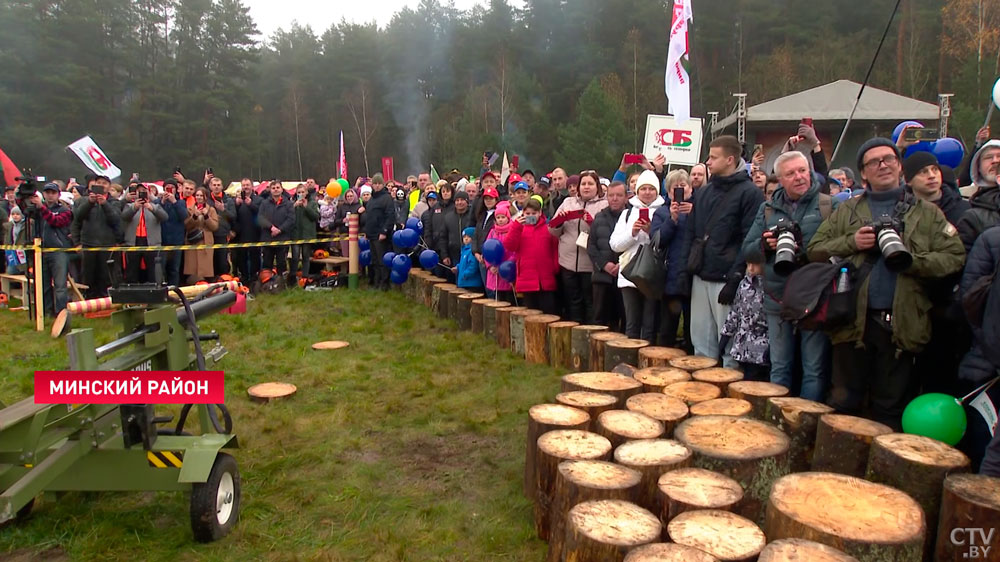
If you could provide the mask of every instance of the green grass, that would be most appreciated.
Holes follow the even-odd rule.
[[[312,293],[295,290],[254,300],[244,316],[211,316],[200,327],[218,330],[230,354],[224,359],[227,399],[242,449],[234,451],[244,480],[241,520],[231,535],[214,544],[194,544],[190,534],[186,493],[70,493],[57,499],[51,494],[42,497],[29,520],[0,529],[0,557],[29,558],[163,560],[542,560],[546,546],[534,536],[530,503],[521,492],[527,408],[550,399],[558,387],[558,370],[526,363],[477,335],[463,332],[397,293],[342,290]],[[67,367],[65,343],[32,331],[24,313],[0,311],[1,400],[8,404],[32,393],[32,371]],[[245,398],[248,386],[271,380],[291,382],[300,389],[293,398],[266,405],[253,404]],[[115,337],[110,319],[78,321],[74,327],[95,327],[99,344]],[[347,339],[351,348],[317,353],[308,348],[313,341]]]

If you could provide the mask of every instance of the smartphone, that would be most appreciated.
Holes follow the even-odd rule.
[[[176,166],[174,169],[174,173],[176,174],[180,174],[182,173],[181,168],[180,166]]]
[[[512,158],[510,165],[511,165],[512,169],[518,169],[519,160],[519,156],[515,154]]]
[[[206,169],[207,174],[209,174],[214,175],[213,168],[210,167]]]
[[[37,176],[35,179],[35,181],[40,182],[46,182],[47,180],[48,179],[44,176]]]
[[[627,153],[624,158],[625,164],[642,164],[643,160],[643,155],[637,154]]]
[[[639,211],[639,220],[645,221],[648,222],[649,220],[649,209],[647,208],[640,208]]]
[[[76,183],[76,179],[75,177],[71,177],[70,179],[69,177],[69,181],[72,185],[72,183]]]
[[[813,126],[813,119],[808,117],[803,117],[800,123],[801,125],[805,125],[811,127]]]
[[[907,127],[903,133],[903,140],[913,142],[922,141],[930,141],[937,140],[939,137],[938,129],[931,128],[911,127]]]
[[[753,154],[759,153],[763,154],[763,145],[758,143],[754,145]]]
[[[679,204],[684,202],[684,187],[674,187],[673,190],[673,201]]]
[[[489,166],[492,166],[496,161],[499,158],[500,154],[498,153],[492,152],[494,153],[488,153],[490,154],[488,158]]]

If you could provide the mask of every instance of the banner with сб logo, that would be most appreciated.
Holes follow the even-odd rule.
[[[103,151],[90,136],[86,136],[69,145],[68,148],[92,171],[98,175],[103,175],[113,180],[121,175],[121,170],[113,164]]]
[[[681,124],[672,116],[649,114],[647,118],[643,153],[649,160],[653,160],[658,154],[663,154],[668,164],[692,166],[700,162],[700,153],[702,145],[702,118],[689,118]]]

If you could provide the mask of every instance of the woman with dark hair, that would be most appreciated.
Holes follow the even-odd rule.
[[[557,287],[556,276],[558,269],[557,246],[559,241],[548,233],[546,218],[542,212],[542,205],[537,197],[533,197],[526,202],[524,210],[516,219],[504,243],[505,250],[516,253],[516,271],[515,292],[524,294],[523,305],[528,307],[541,310],[547,314],[555,314],[557,309],[555,293]]]
[[[292,240],[306,240],[315,239],[317,235],[317,222],[319,218],[319,208],[316,198],[316,192],[309,190],[306,184],[299,184],[296,189],[295,199],[293,203],[295,218],[295,224],[292,235]],[[290,272],[294,277],[301,261],[301,277],[309,278],[312,253],[312,244],[295,244],[291,248]]]
[[[559,207],[549,225],[549,232],[558,239],[558,259],[565,307],[568,319],[582,324],[594,321],[594,312],[592,288],[593,264],[587,251],[591,224],[596,216],[609,205],[600,192],[600,176],[592,169],[573,176],[577,180],[576,194],[566,198]]]
[[[341,255],[346,258],[349,254],[349,243],[346,238],[348,234],[348,224],[349,216],[353,214],[358,215],[361,206],[356,188],[350,188],[343,193],[343,201],[337,205],[333,223],[333,233],[344,238],[340,242]]]
[[[425,240],[429,244],[430,248],[435,249],[441,247],[443,237],[447,236],[445,224],[445,217],[453,207],[454,201],[455,185],[443,181],[439,183],[439,197],[437,205],[429,210],[430,214],[429,228],[430,232],[430,240],[425,233]],[[458,264],[445,264],[446,256],[439,253],[439,263],[441,267],[434,270],[440,277],[447,279],[454,279],[450,267]],[[424,227],[426,232],[429,226],[425,222]]]
[[[474,202],[475,223],[475,236],[473,242],[473,252],[479,264],[481,278],[485,281],[487,274],[487,266],[482,255],[482,247],[485,242],[495,223],[495,212],[499,198],[498,190],[494,187],[486,187],[481,196]]]
[[[207,204],[210,198],[209,190],[200,186],[195,192],[193,205],[188,207],[188,216],[185,220],[186,239],[188,244],[204,245],[205,249],[185,250],[184,261],[184,274],[188,276],[188,283],[193,284],[201,280],[206,280],[214,276],[212,245],[214,241],[213,233],[218,229],[218,215],[214,207]]]

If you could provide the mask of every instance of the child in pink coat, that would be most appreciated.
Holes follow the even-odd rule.
[[[499,240],[504,246],[505,252],[503,262],[515,260],[515,253],[508,248],[506,241],[513,225],[510,215],[510,203],[502,200],[496,207],[494,214],[494,225],[487,236],[487,240],[492,239]],[[487,271],[486,282],[486,292],[488,297],[512,303],[514,302],[513,288],[511,284],[499,276],[498,266],[490,266]]]

